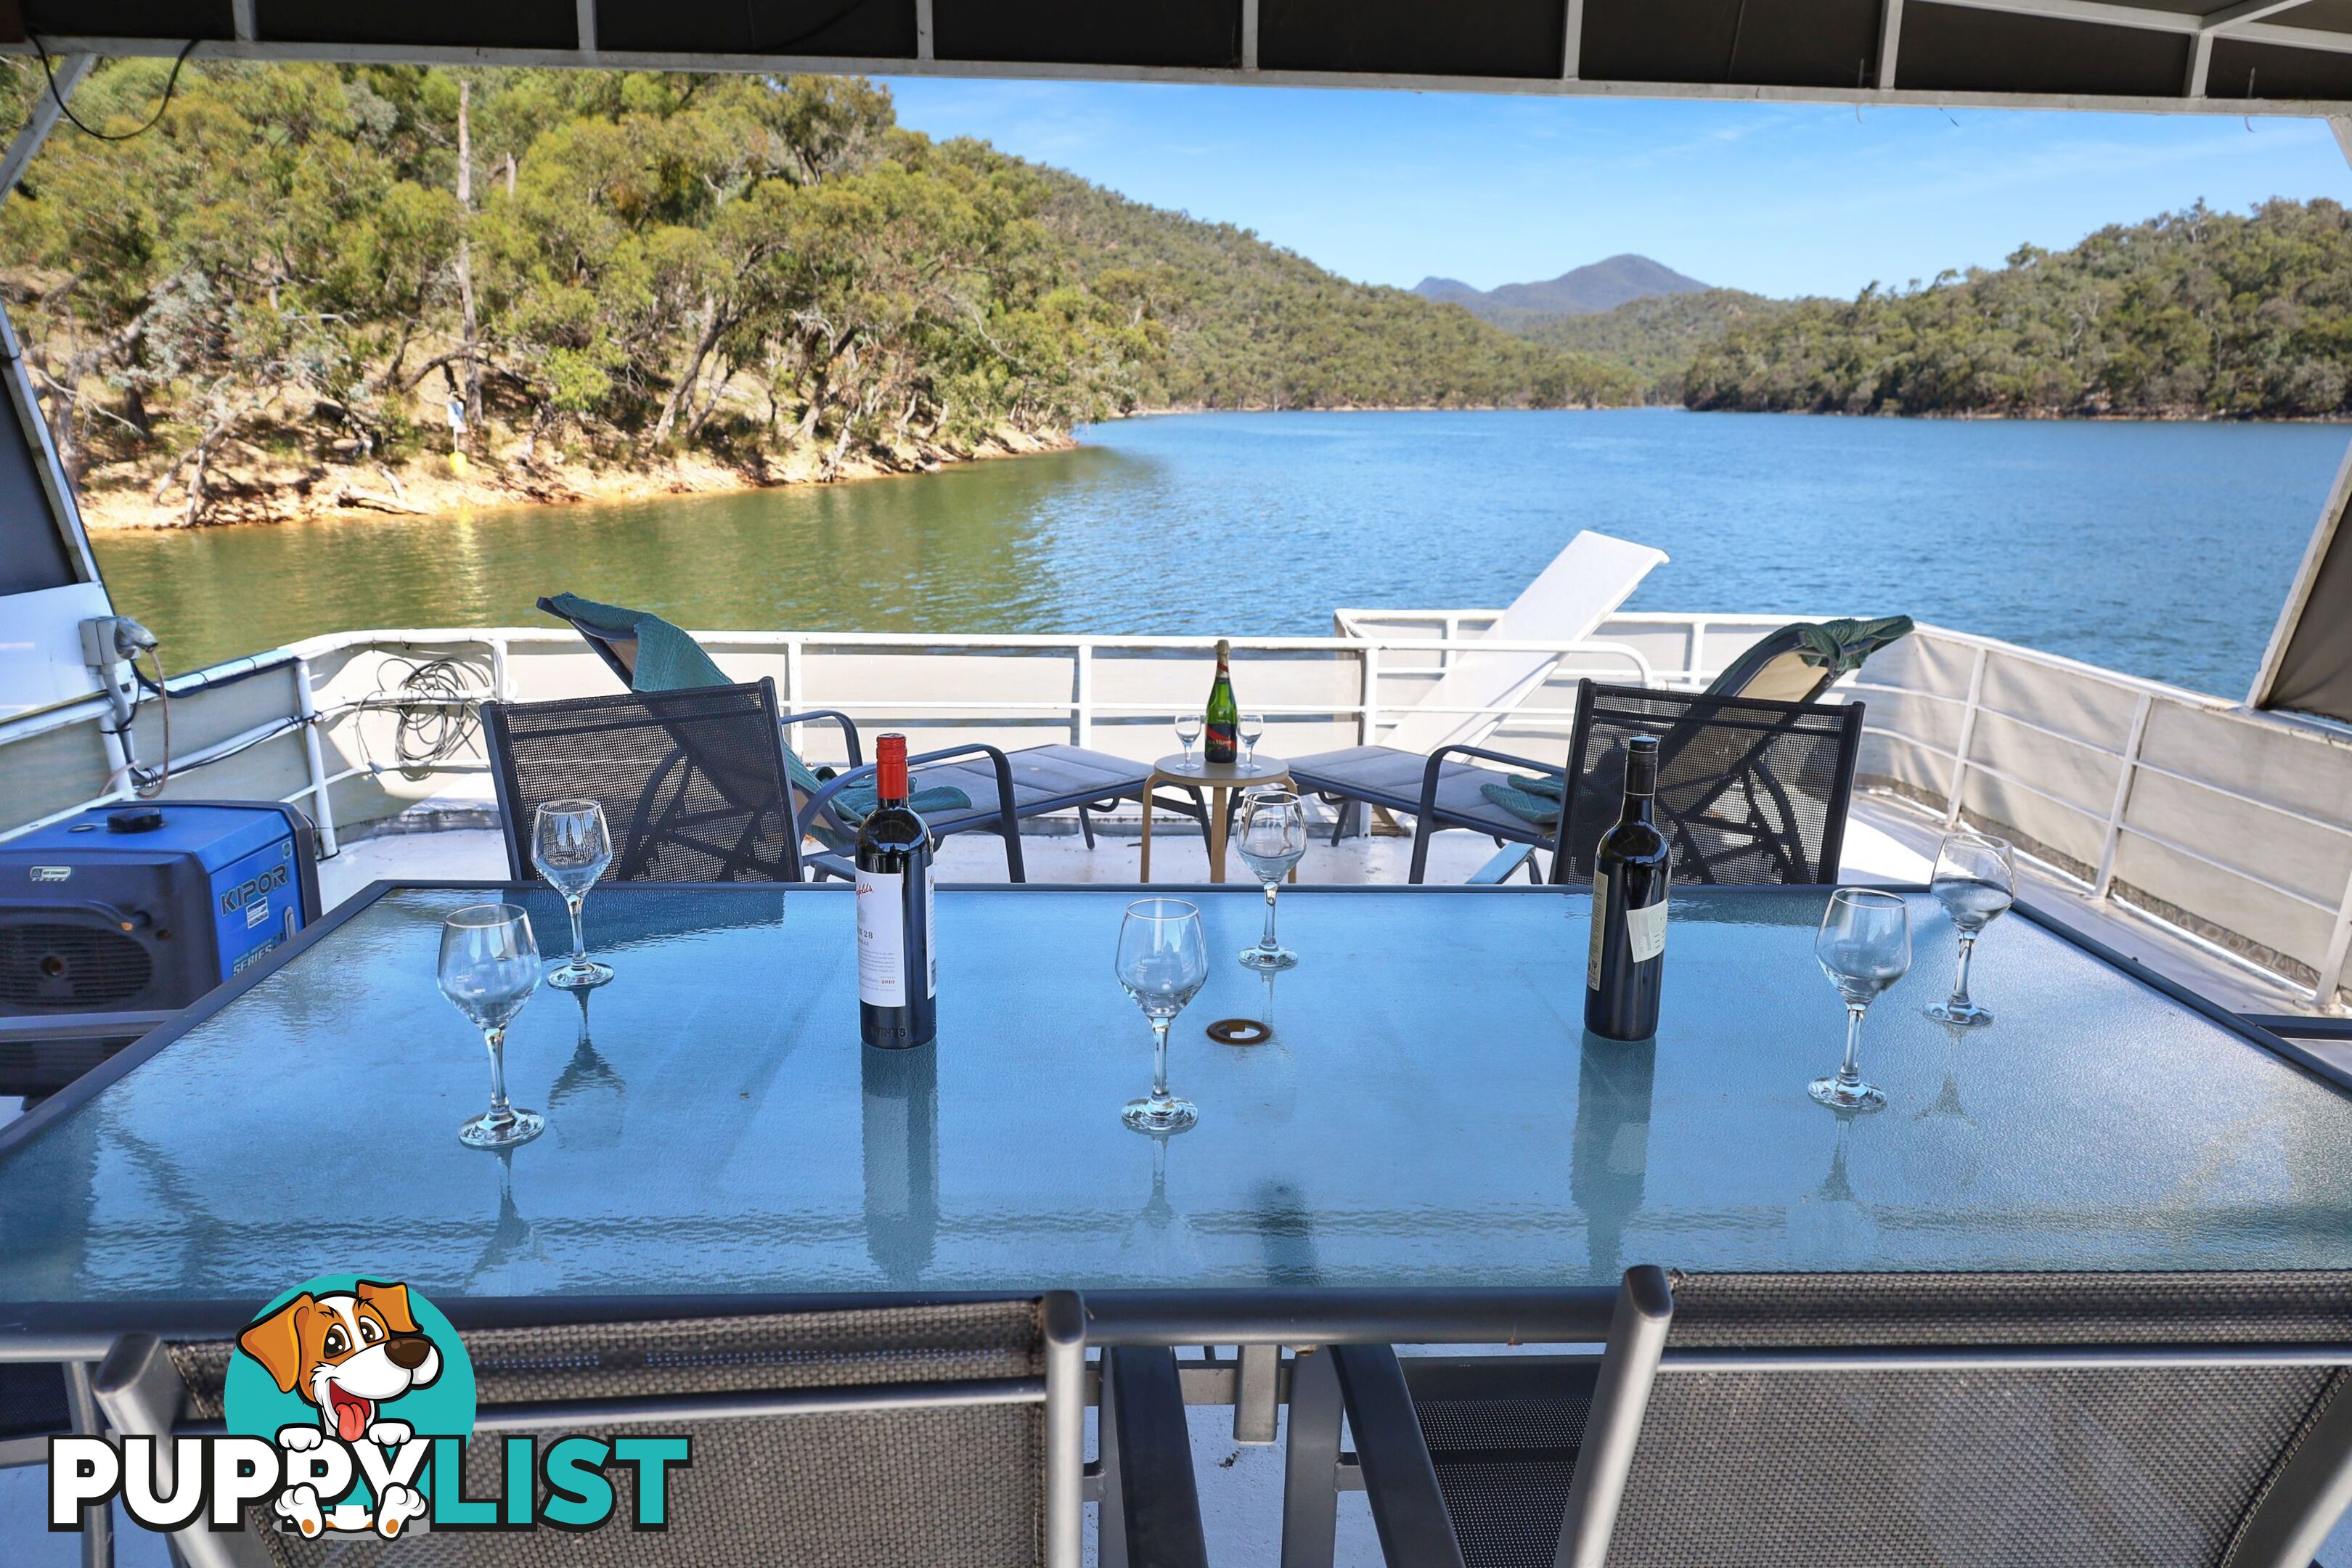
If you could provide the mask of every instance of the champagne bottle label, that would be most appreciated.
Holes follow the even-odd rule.
[[[1591,909],[1591,932],[1588,963],[1588,990],[1596,991],[1601,988],[1607,906],[1606,882],[1603,873],[1598,868],[1594,872]]]
[[[1629,959],[1634,963],[1642,963],[1659,957],[1664,950],[1668,907],[1665,900],[1662,899],[1656,903],[1643,909],[1629,909],[1626,912],[1629,943]]]
[[[856,887],[858,951],[859,999],[869,1005],[896,1008],[908,1005],[902,874],[873,872],[859,868]]]

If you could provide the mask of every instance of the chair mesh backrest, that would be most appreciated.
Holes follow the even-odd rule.
[[[592,1532],[426,1532],[393,1542],[309,1541],[277,1533],[257,1508],[247,1521],[284,1568],[363,1562],[390,1568],[535,1568],[541,1564],[675,1563],[695,1568],[869,1568],[875,1564],[1024,1564],[1043,1560],[1044,1408],[1038,1404],[999,1404],[645,1425],[692,1436],[692,1466],[667,1473],[669,1528],[653,1537],[628,1529],[635,1502],[630,1469],[612,1467],[616,1522]],[[1044,1368],[1037,1303],[1029,1300],[753,1317],[477,1331],[464,1334],[484,1412],[499,1405],[727,1391],[759,1391],[1039,1377]],[[191,1418],[217,1418],[231,1343],[215,1341],[168,1347],[193,1395]],[[468,1496],[499,1496],[502,1443],[478,1439],[468,1445],[465,1468]],[[579,1430],[604,1436],[630,1428],[591,1425]]]
[[[2140,1364],[2050,1369],[1717,1372],[1664,1371],[1654,1383],[1609,1556],[1610,1568],[1943,1568],[1995,1563],[2005,1568],[2211,1568],[2224,1563],[2250,1511],[2304,1430],[2340,1393],[2346,1374],[2327,1367],[2164,1367]],[[1759,1349],[2342,1342],[2352,1338],[2352,1284],[2340,1275],[1687,1276],[1677,1279],[1669,1352],[1692,1347]]]
[[[1553,875],[1558,883],[1591,878],[1598,842],[1622,808],[1623,743],[1636,734],[1657,735],[1661,743],[1655,814],[1672,846],[1674,878],[1685,882],[1805,884],[1835,880],[1864,715],[1863,705],[1789,703],[1602,685],[1582,682],[1567,767],[1571,786]]]
[[[530,875],[530,834],[538,806],[551,800],[590,797],[604,805],[615,852],[609,878],[622,881],[798,881],[798,839],[785,787],[772,681],[752,684],[513,704],[485,704],[485,716],[512,870],[519,879]]]

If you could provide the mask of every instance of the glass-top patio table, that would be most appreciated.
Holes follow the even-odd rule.
[[[852,897],[846,889],[604,887],[588,903],[590,942],[619,977],[583,999],[541,988],[509,1036],[513,1099],[547,1115],[547,1134],[501,1156],[458,1144],[487,1089],[480,1039],[435,987],[438,922],[482,889],[377,888],[255,976],[0,1133],[0,1331],[205,1302],[255,1303],[314,1274],[353,1269],[406,1280],[436,1300],[1333,1288],[1609,1286],[1635,1261],[1700,1270],[2352,1268],[2352,1099],[2271,1041],[2022,913],[1994,925],[1979,950],[1975,987],[1999,1023],[1955,1033],[1920,1015],[1948,985],[1952,929],[1929,897],[1914,894],[1916,969],[1872,1010],[1863,1065],[1891,1101],[1879,1114],[1842,1118],[1805,1094],[1842,1049],[1842,1007],[1811,954],[1825,889],[1676,889],[1663,1025],[1654,1044],[1614,1045],[1580,1029],[1588,899],[1559,890],[1302,889],[1284,895],[1282,930],[1300,965],[1268,981],[1233,961],[1260,923],[1257,891],[1197,890],[1213,955],[1210,984],[1178,1022],[1171,1077],[1202,1110],[1198,1128],[1166,1141],[1125,1129],[1118,1107],[1150,1082],[1150,1031],[1110,973],[1125,890],[971,888],[939,895],[940,1042],[916,1053],[869,1052],[857,1041]],[[1228,1047],[1203,1037],[1209,1021],[1271,1013],[1272,1043]],[[551,895],[520,894],[551,946],[564,924]]]

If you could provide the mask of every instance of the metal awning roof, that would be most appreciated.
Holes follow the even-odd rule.
[[[2352,0],[409,0],[369,6],[346,0],[0,0],[0,50],[27,51],[32,34],[53,54],[174,54],[197,38],[196,58],[370,60],[708,70],[816,71],[1167,80],[1570,94],[2285,113],[2341,112],[2352,100]]]

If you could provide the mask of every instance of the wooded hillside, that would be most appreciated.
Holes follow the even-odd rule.
[[[2002,268],[1944,274],[1924,288],[1901,291],[1870,288],[1852,301],[1801,300],[1733,327],[1697,353],[1685,378],[1684,400],[1690,408],[1862,413],[2224,417],[2317,416],[2352,413],[2352,214],[2336,202],[2272,201],[2243,216],[2196,206],[2138,224],[2103,228],[2064,252],[2021,247]]]
[[[110,142],[61,125],[0,217],[0,277],[66,465],[93,490],[137,489],[183,521],[362,503],[410,510],[399,476],[426,457],[521,499],[563,494],[582,469],[697,459],[759,481],[925,465],[1140,407],[1580,403],[1629,397],[1630,378],[1401,292],[1350,284],[1238,230],[1156,211],[967,140],[938,142],[896,125],[887,92],[856,79],[206,63],[188,66],[153,129]],[[112,135],[135,132],[156,110],[172,63],[135,59],[101,65],[73,99],[80,120]],[[11,86],[20,115],[39,68],[18,64]]]

